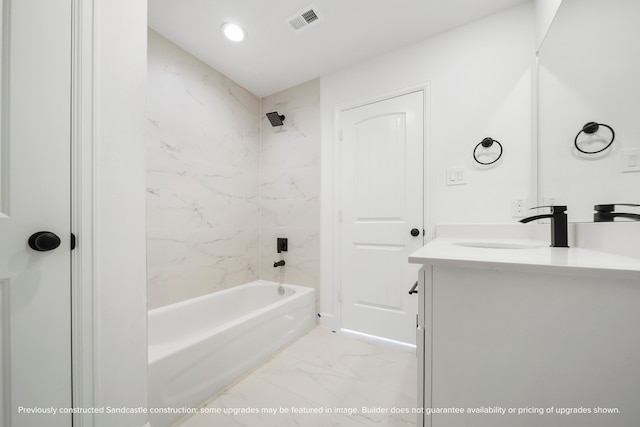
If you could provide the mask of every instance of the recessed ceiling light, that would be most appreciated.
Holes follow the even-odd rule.
[[[246,33],[244,29],[238,25],[234,23],[227,22],[222,25],[221,29],[227,39],[237,42],[242,41],[246,37]]]

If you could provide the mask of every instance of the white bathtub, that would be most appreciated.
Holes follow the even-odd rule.
[[[302,335],[315,325],[315,296],[312,288],[284,284],[285,292],[281,297],[278,292],[278,283],[261,280],[152,310],[148,312],[149,348],[149,404],[152,427],[164,427],[169,425],[253,368],[279,349]],[[160,408],[178,408],[177,413],[157,413],[174,411]]]

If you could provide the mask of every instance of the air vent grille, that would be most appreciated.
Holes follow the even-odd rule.
[[[289,21],[289,23],[294,30],[298,30],[308,25],[304,18],[302,16],[298,16],[293,19]]]
[[[287,21],[292,28],[297,31],[302,29],[313,23],[321,20],[321,16],[319,15],[316,7],[313,5],[305,8],[299,12],[289,17]]]
[[[308,24],[318,19],[318,17],[314,10],[312,9],[302,14],[302,16],[307,23]]]

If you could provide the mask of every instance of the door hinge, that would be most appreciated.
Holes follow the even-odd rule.
[[[342,212],[340,209],[338,212],[338,221],[341,222],[342,222]]]
[[[71,250],[74,250],[76,247],[76,238],[75,234],[71,233],[70,240],[70,246]]]
[[[343,140],[343,132],[344,131],[340,130],[338,132],[338,140],[341,141]]]
[[[338,293],[338,300],[341,304],[342,302],[342,290],[339,290]]]

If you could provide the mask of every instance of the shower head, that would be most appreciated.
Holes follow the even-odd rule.
[[[276,112],[269,112],[271,113],[266,113],[266,115],[270,122],[273,127],[280,126],[282,126],[284,121],[285,117],[284,115],[280,115]]]

